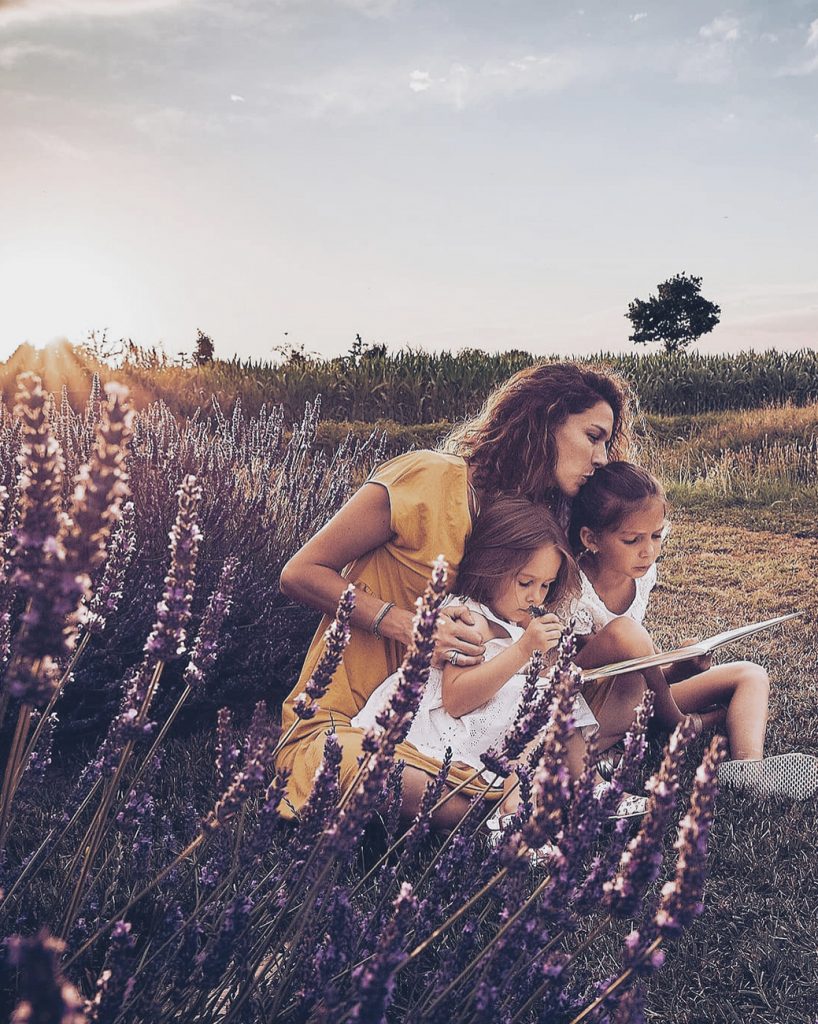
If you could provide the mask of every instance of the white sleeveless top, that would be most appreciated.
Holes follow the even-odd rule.
[[[484,704],[458,718],[449,714],[443,705],[442,690],[442,671],[432,667],[421,702],[405,740],[427,755],[441,761],[447,748],[451,748],[454,762],[463,762],[478,770],[483,767],[479,756],[493,746],[498,746],[516,717],[525,684],[524,672],[516,673]],[[523,628],[499,618],[487,607],[467,598],[453,597],[446,602],[464,605],[502,628],[508,636],[489,639],[485,645],[485,661],[489,661],[520,638],[525,632]],[[362,710],[350,721],[353,727],[367,729],[375,725],[376,716],[389,701],[397,681],[396,672],[375,688]],[[597,731],[598,723],[584,699],[579,695],[575,698],[574,715],[575,724],[587,736]]]
[[[630,606],[622,613],[617,614],[609,609],[595,590],[591,582],[584,572],[580,571],[582,588],[580,596],[570,603],[568,614],[576,619],[575,632],[579,635],[586,635],[597,632],[614,619],[624,615],[629,617],[641,624],[645,615],[650,594],[657,581],[657,570],[655,562],[642,578],[635,580],[635,596]]]

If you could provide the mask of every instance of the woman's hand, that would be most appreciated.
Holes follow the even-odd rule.
[[[475,626],[472,614],[466,606],[452,604],[442,608],[438,621],[432,665],[441,668],[446,662],[455,664],[459,669],[483,663],[485,648],[482,635]],[[453,651],[456,659],[452,662]]]
[[[563,631],[562,621],[555,615],[550,613],[539,617],[534,617],[528,625],[522,638],[518,642],[529,658],[535,650],[540,650],[543,654],[557,646]]]

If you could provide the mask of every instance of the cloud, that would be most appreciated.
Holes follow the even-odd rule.
[[[385,17],[393,14],[402,0],[336,0],[340,5],[351,9],[361,14],[372,17]]]
[[[677,76],[680,81],[696,84],[717,84],[728,80],[733,72],[733,62],[735,46],[741,35],[740,21],[733,16],[725,14],[715,18],[707,24],[700,27],[698,37],[705,42],[697,42],[688,48],[679,66]]]
[[[417,70],[413,70],[410,75],[409,88],[415,92],[422,92],[428,90],[432,85],[432,81],[430,73],[426,71]]]
[[[215,116],[203,116],[178,107],[167,106],[133,117],[133,124],[138,131],[157,140],[169,140],[192,134],[219,134],[223,129],[223,123]]]
[[[629,19],[632,23],[636,23],[648,17],[648,12],[638,12],[633,14],[629,15]]]
[[[601,78],[608,73],[610,61],[603,53],[566,51],[547,54],[523,54],[517,57],[489,58],[479,61],[457,61],[424,66],[416,64],[397,68],[390,64],[349,66],[333,69],[288,85],[283,92],[290,101],[301,105],[310,116],[320,117],[336,114],[354,116],[369,116],[393,110],[410,111],[419,103],[439,105],[457,110],[529,96],[540,96],[563,91],[580,81]]]
[[[47,155],[62,160],[71,160],[87,162],[91,159],[91,154],[73,143],[58,133],[32,129],[24,129],[23,137],[31,142]]]
[[[8,71],[19,64],[30,59],[39,57],[57,59],[76,59],[80,57],[79,53],[65,48],[43,44],[37,44],[24,41],[0,47],[0,70]]]
[[[230,101],[234,103],[245,103],[246,101],[245,97],[239,94],[231,93],[229,97]]]
[[[732,16],[726,15],[722,15],[700,28],[699,35],[704,38],[718,40],[725,42],[734,42],[739,38],[740,32],[738,19]]]
[[[784,67],[777,72],[777,76],[794,76],[798,77],[803,76],[810,75],[818,71],[818,52],[816,54],[801,62]],[[818,19],[814,19],[809,25],[805,49],[812,50],[818,49]]]
[[[107,17],[117,17],[133,15],[175,7],[197,2],[197,0],[0,0],[0,28],[15,22],[35,22],[55,18],[68,18],[78,15],[85,15]]]
[[[600,64],[590,60],[584,60],[574,51],[544,55],[530,54],[511,59],[489,59],[480,64],[453,63],[449,68],[435,75],[428,71],[414,70],[410,76],[409,89],[460,111],[468,105],[478,105],[496,99],[502,100],[527,95],[540,95],[562,91],[579,80],[603,72]]]

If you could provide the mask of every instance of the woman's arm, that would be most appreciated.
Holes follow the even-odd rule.
[[[468,668],[454,667],[449,664],[443,667],[442,690],[443,706],[450,715],[458,718],[480,707],[495,695],[529,660],[536,649],[546,652],[557,645],[562,631],[562,624],[554,614],[532,619],[524,635],[489,661],[475,667]],[[483,630],[484,643],[490,636],[489,625],[481,616],[475,616],[478,628]]]
[[[287,596],[332,615],[348,582],[341,575],[341,570],[350,562],[385,544],[392,538],[390,501],[387,489],[380,484],[367,483],[349,499],[328,523],[287,562],[281,573],[280,588]],[[452,608],[441,616],[436,641],[436,661],[440,664],[447,651],[458,650],[466,663],[477,664],[482,660],[483,649],[480,635],[474,628],[467,610]],[[407,646],[411,638],[413,611],[395,607],[380,621],[379,630],[382,635]],[[383,599],[359,589],[356,593],[356,603],[351,625],[369,632],[373,621],[383,605]]]

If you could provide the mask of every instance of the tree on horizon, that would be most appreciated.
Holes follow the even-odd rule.
[[[681,272],[659,284],[656,295],[651,295],[647,300],[635,299],[630,303],[626,315],[635,329],[628,339],[637,344],[663,341],[665,352],[669,354],[680,352],[704,334],[709,333],[719,323],[721,310],[719,306],[703,297],[701,293],[702,278]]]

